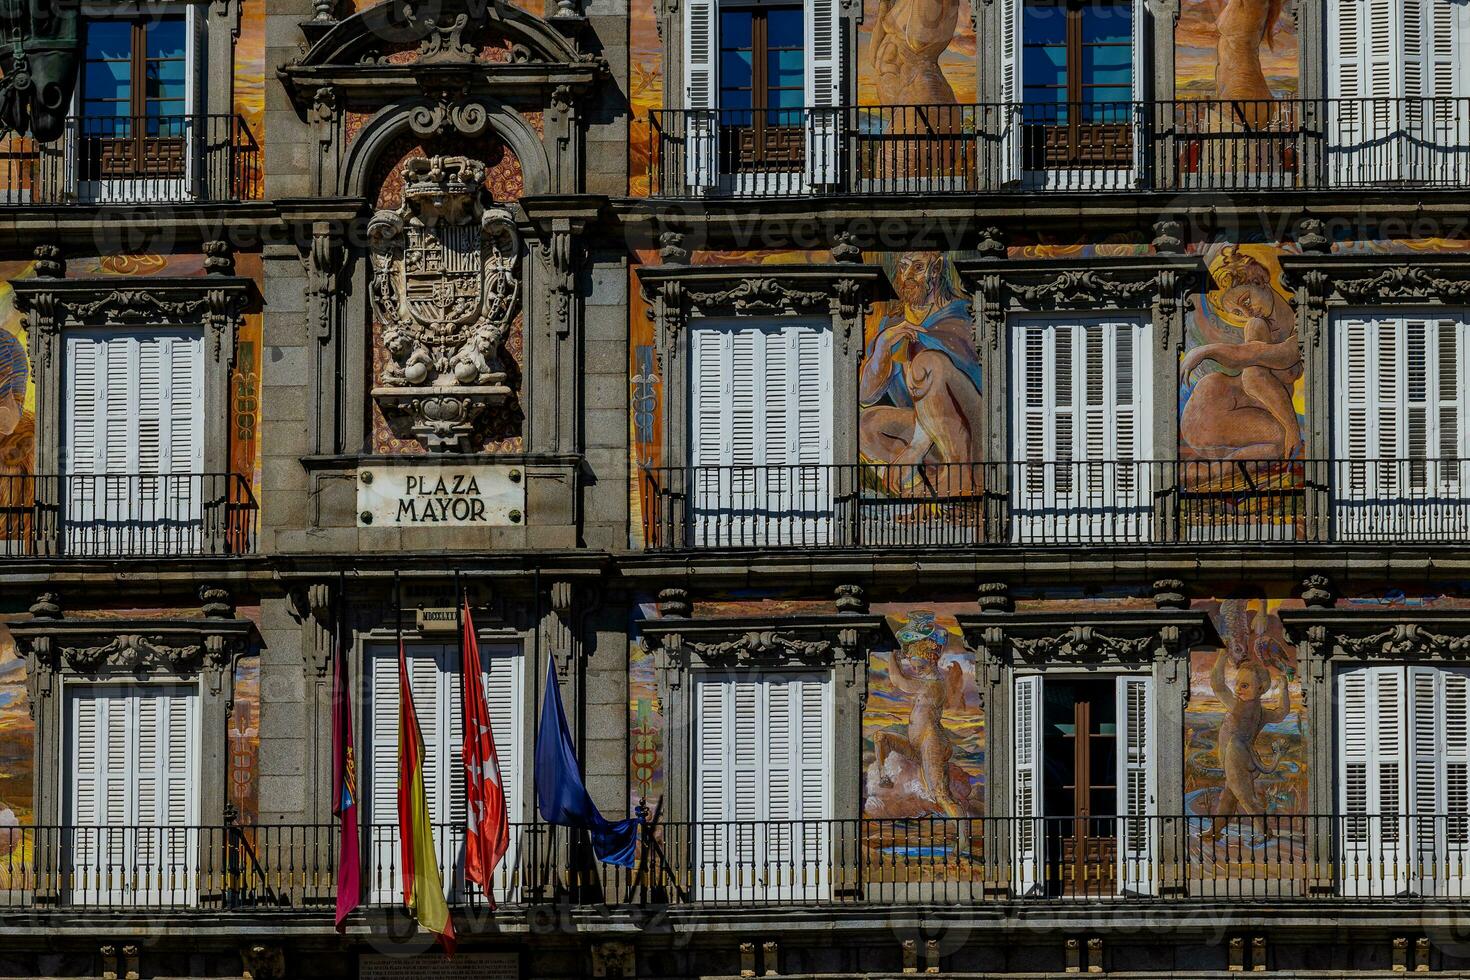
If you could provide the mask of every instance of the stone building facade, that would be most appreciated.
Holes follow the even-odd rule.
[[[12,134],[0,172],[0,556],[0,976],[644,977],[1070,974],[1464,972],[1470,812],[1470,226],[1470,15],[1450,0],[860,0],[379,4],[297,0],[230,0],[85,10],[83,77],[64,139],[41,145]],[[475,618],[513,838],[490,895],[465,880],[457,602]],[[402,909],[396,808],[399,645],[425,736],[427,794],[460,949],[448,963]],[[647,819],[634,869],[597,864],[582,836],[539,820],[532,757],[546,683],[559,685],[591,796],[606,816]],[[352,690],[363,904],[338,934],[332,675],[343,664]]]

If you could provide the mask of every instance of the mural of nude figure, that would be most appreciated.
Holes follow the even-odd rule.
[[[924,794],[944,816],[966,816],[966,806],[956,796],[952,780],[953,742],[942,721],[946,710],[962,711],[966,706],[963,668],[952,660],[941,670],[939,664],[947,632],[927,617],[919,616],[898,634],[904,651],[887,653],[887,679],[896,691],[913,699],[905,734],[889,730],[877,731],[873,738],[878,785],[887,788],[894,785],[886,770],[890,754],[898,754],[917,766]]]
[[[888,465],[895,480],[903,480],[921,466],[941,469],[942,465],[980,461],[981,374],[972,339],[972,321],[967,302],[958,296],[950,281],[946,257],[939,253],[901,253],[892,276],[898,300],[883,313],[866,352],[860,382],[860,445],[865,462]],[[955,492],[967,492],[970,466],[959,466],[950,474],[931,473]]]
[[[1212,688],[1226,711],[1218,731],[1217,751],[1225,782],[1214,809],[1215,824],[1204,836],[1212,839],[1221,835],[1225,818],[1238,814],[1261,815],[1267,812],[1266,802],[1257,784],[1258,776],[1275,773],[1282,759],[1284,740],[1278,740],[1273,747],[1273,759],[1268,763],[1262,761],[1256,749],[1256,740],[1267,725],[1281,723],[1292,711],[1289,683],[1281,677],[1279,703],[1269,708],[1264,701],[1275,687],[1273,673],[1255,658],[1246,659],[1237,645],[1229,656],[1218,656],[1210,676]],[[1227,661],[1234,661],[1236,668],[1234,684],[1226,683]]]
[[[939,60],[954,40],[957,28],[958,0],[879,0],[875,24],[872,31],[871,54],[879,106],[952,106],[958,102],[957,94],[941,70]],[[923,114],[896,111],[890,121],[893,132],[950,132],[959,129],[959,114],[957,110]]]
[[[1189,350],[1181,361],[1181,379],[1189,390],[1180,418],[1181,451],[1187,459],[1289,459],[1298,452],[1303,438],[1294,399],[1294,388],[1303,371],[1294,311],[1286,297],[1275,286],[1273,273],[1261,259],[1236,245],[1225,245],[1210,269],[1222,291],[1207,297],[1211,308],[1194,321],[1206,342]],[[1190,381],[1207,364],[1216,365],[1196,380]]]
[[[1274,47],[1276,23],[1281,14],[1284,0],[1216,0],[1214,6],[1216,25],[1219,36],[1215,77],[1217,98],[1221,100],[1273,100],[1274,96],[1266,77],[1261,58],[1261,46]]]

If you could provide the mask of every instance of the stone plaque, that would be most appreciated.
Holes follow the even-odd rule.
[[[520,976],[518,953],[512,952],[458,954],[450,961],[441,955],[427,954],[399,957],[377,954],[363,954],[359,956],[360,980],[519,980]]]
[[[358,527],[435,527],[512,526],[524,521],[525,495],[523,470],[520,466],[492,464],[466,465],[421,463],[413,464],[379,464],[359,469],[357,485]]]

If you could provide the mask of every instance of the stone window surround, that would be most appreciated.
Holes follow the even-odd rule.
[[[834,342],[832,372],[833,407],[832,460],[838,465],[858,459],[857,424],[857,393],[859,365],[863,354],[863,325],[870,302],[886,276],[878,266],[840,261],[827,264],[799,265],[699,265],[671,264],[644,266],[637,269],[642,296],[654,325],[656,354],[664,382],[663,419],[665,466],[687,464],[689,393],[686,362],[689,356],[689,323],[697,318],[762,318],[803,317],[830,321]],[[678,252],[676,257],[687,262],[688,252]]]
[[[1310,460],[1332,459],[1332,338],[1328,337],[1335,313],[1357,309],[1368,310],[1401,307],[1470,307],[1470,253],[1411,253],[1399,255],[1332,253],[1321,223],[1310,218],[1298,224],[1297,239],[1303,252],[1280,256],[1284,284],[1295,291],[1294,305],[1301,317],[1297,332],[1303,351],[1307,423],[1305,457]],[[1329,487],[1328,473],[1308,475],[1309,486]],[[1325,488],[1314,507],[1326,508]],[[1315,526],[1309,509],[1309,527]]]
[[[229,820],[227,730],[233,706],[236,661],[249,653],[255,624],[236,617],[227,591],[207,585],[200,590],[202,617],[190,619],[81,619],[65,617],[54,594],[43,594],[31,608],[32,618],[7,624],[26,665],[30,711],[35,723],[35,809],[38,824],[60,824],[64,805],[62,781],[65,743],[64,684],[83,680],[148,683],[173,682],[197,685],[199,698],[200,772],[206,776],[198,783],[200,820],[205,826]]]
[[[241,316],[254,295],[253,281],[227,273],[231,264],[215,243],[206,243],[206,276],[114,277],[63,280],[59,261],[50,257],[37,262],[38,276],[13,282],[16,304],[25,316],[37,394],[36,423],[36,473],[49,474],[62,472],[63,422],[64,332],[75,329],[102,328],[145,330],[151,327],[203,327],[204,340],[203,472],[224,473],[229,469],[229,381],[235,355],[235,339]]]
[[[721,671],[735,674],[784,670],[829,673],[834,686],[831,758],[834,763],[831,803],[833,819],[844,819],[860,814],[862,722],[866,694],[868,651],[887,631],[884,616],[862,613],[807,614],[777,617],[693,617],[665,614],[645,621],[638,626],[646,644],[655,655],[661,695],[673,710],[665,714],[672,722],[664,730],[664,757],[679,762],[666,766],[664,813],[669,821],[693,820],[691,779],[695,749],[693,679],[698,672]]]
[[[981,444],[989,461],[1007,461],[1011,455],[1010,420],[1013,405],[1009,369],[1009,337],[1014,315],[1058,311],[1073,313],[1131,313],[1147,317],[1152,327],[1151,383],[1153,443],[1139,447],[1142,458],[1169,460],[1178,456],[1178,367],[1185,339],[1185,320],[1197,294],[1209,289],[1210,277],[1202,257],[1170,253],[1106,258],[1042,259],[1008,259],[998,233],[992,230],[981,244],[982,257],[957,260],[956,267],[972,297],[975,336],[984,382]]]

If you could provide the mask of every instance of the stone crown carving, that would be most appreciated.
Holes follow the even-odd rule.
[[[1326,658],[1336,654],[1353,659],[1399,661],[1470,661],[1470,615],[1464,610],[1369,608],[1309,608],[1297,610],[1282,610],[1282,621],[1290,639],[1309,642]]]
[[[368,226],[372,267],[372,303],[391,359],[372,394],[395,429],[421,439],[431,450],[469,449],[469,438],[485,410],[512,397],[502,360],[504,343],[520,305],[519,242],[513,217],[506,208],[486,203],[485,165],[465,156],[439,156],[410,159],[402,170],[405,198],[398,209],[376,211]]]

